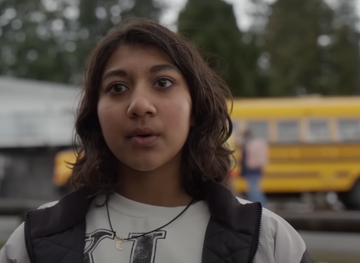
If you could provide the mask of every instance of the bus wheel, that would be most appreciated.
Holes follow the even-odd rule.
[[[358,179],[354,185],[350,192],[349,192],[344,196],[344,200],[343,200],[346,207],[346,208],[354,210],[360,210],[360,179]]]

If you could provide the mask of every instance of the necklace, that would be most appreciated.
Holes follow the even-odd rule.
[[[111,219],[109,214],[108,203],[109,200],[107,198],[106,202],[106,206],[108,219],[111,230],[114,234],[116,239],[116,244],[115,246],[117,250],[121,251],[123,250],[121,247],[122,242],[125,241],[136,238],[142,237],[149,234],[159,230],[169,225],[175,221],[177,219],[192,205],[195,200],[196,199],[192,199],[190,203],[185,207],[185,209],[174,218],[170,221],[164,225],[160,227],[145,233],[141,234],[141,235],[129,238],[126,238],[120,237],[116,235],[116,231],[114,231],[112,226]]]

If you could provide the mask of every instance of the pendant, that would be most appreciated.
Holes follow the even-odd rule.
[[[121,245],[124,240],[124,238],[118,238],[116,235],[116,241],[117,239],[116,244],[116,248],[118,251],[122,251],[123,249],[122,250]]]

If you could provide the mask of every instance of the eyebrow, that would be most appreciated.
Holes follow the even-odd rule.
[[[155,65],[150,68],[150,73],[155,73],[157,72],[171,70],[180,73],[179,69],[176,67],[172,65],[168,64],[163,64],[159,65]],[[104,80],[110,77],[115,76],[121,77],[125,77],[127,76],[127,72],[124,70],[113,70],[106,72],[102,78],[102,80]]]
[[[161,71],[174,70],[172,71],[180,72],[178,68],[170,64],[162,64],[160,65],[155,65],[150,68],[150,72],[153,73]]]
[[[102,78],[102,80],[104,80],[110,77],[115,76],[123,77],[127,76],[127,74],[125,70],[114,70],[106,72]]]

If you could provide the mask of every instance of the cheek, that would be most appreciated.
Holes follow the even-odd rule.
[[[177,129],[173,132],[179,133],[180,131],[183,132],[188,131],[190,127],[191,117],[191,107],[189,103],[173,103],[166,108],[168,109],[164,112],[166,112],[167,122],[173,129]]]
[[[98,116],[101,128],[104,135],[112,131],[117,122],[115,120],[120,118],[119,113],[118,115],[119,109],[117,109],[116,104],[110,104],[100,100],[98,104],[97,111]]]

